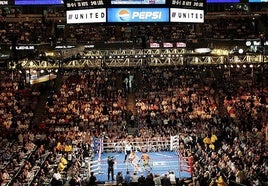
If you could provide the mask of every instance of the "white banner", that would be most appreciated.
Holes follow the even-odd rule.
[[[192,23],[204,23],[204,10],[187,9],[175,8],[171,8],[170,11],[170,22],[175,22]]]
[[[106,22],[106,9],[104,8],[100,8],[98,9],[92,9],[74,10],[70,10],[66,11],[66,14],[67,24],[71,24],[88,23],[102,23]]]
[[[8,0],[0,0],[0,5],[8,5]]]

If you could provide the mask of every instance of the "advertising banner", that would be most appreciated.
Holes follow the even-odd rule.
[[[15,0],[15,5],[58,5],[63,4],[63,0]]]
[[[191,23],[204,23],[204,10],[187,9],[175,8],[171,8],[170,11],[170,22],[174,22]]]
[[[106,9],[104,8],[100,8],[98,9],[90,9],[76,10],[72,10],[66,11],[66,18],[67,24],[72,24],[89,23],[105,23],[106,21]]]
[[[169,22],[169,9],[167,8],[108,8],[107,15],[108,13],[108,22],[114,22],[118,23],[123,22],[121,23],[128,22]]]
[[[143,5],[152,4],[165,4],[166,2],[166,0],[111,0],[111,4],[121,5],[123,4],[130,5],[128,4],[133,4],[137,5],[139,4]]]

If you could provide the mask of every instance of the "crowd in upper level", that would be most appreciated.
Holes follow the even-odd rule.
[[[26,19],[18,22],[7,22],[3,17],[0,23],[0,43],[7,44],[12,44],[15,38],[17,43],[24,44],[36,44],[53,41],[56,42],[75,42],[79,43],[90,42],[113,42],[120,41],[137,43],[141,43],[144,38],[147,43],[151,42],[174,41],[187,41],[196,43],[201,39],[205,40],[207,39],[211,40],[226,39],[231,40],[235,39],[258,38],[263,29],[260,31],[258,17],[254,19],[249,17],[226,18],[222,17],[218,19],[206,19],[204,23],[195,25],[189,24],[152,24],[146,25],[142,24],[132,25],[107,25],[101,24],[97,25],[85,24],[75,24],[65,25],[64,20],[60,21],[53,21],[40,18],[31,20],[32,21]]]

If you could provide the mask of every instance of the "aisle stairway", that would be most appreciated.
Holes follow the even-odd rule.
[[[127,108],[130,113],[134,114],[135,117],[136,114],[135,101],[135,97],[134,93],[129,93],[127,99]],[[131,126],[130,122],[129,122],[127,127],[128,131],[128,134],[133,135],[134,135],[137,129],[137,125]]]
[[[63,80],[63,78],[59,73],[58,76],[54,82],[53,82],[54,84],[47,82],[45,84],[41,85],[39,85],[41,88],[40,92],[41,90],[40,101],[38,102],[38,106],[35,111],[34,116],[33,122],[35,126],[38,126],[41,121],[43,120],[44,116],[44,109],[46,105],[49,95],[50,95],[50,91],[54,90],[55,92],[60,87]],[[51,88],[52,87],[54,88]]]
[[[136,114],[135,101],[135,97],[134,93],[130,93],[129,95],[128,93],[127,102],[127,109],[133,113],[135,115]]]

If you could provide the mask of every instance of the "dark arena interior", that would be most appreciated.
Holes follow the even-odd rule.
[[[268,0],[64,0],[0,0],[0,162],[0,186],[7,186],[177,186],[268,186],[268,181],[268,103]]]

